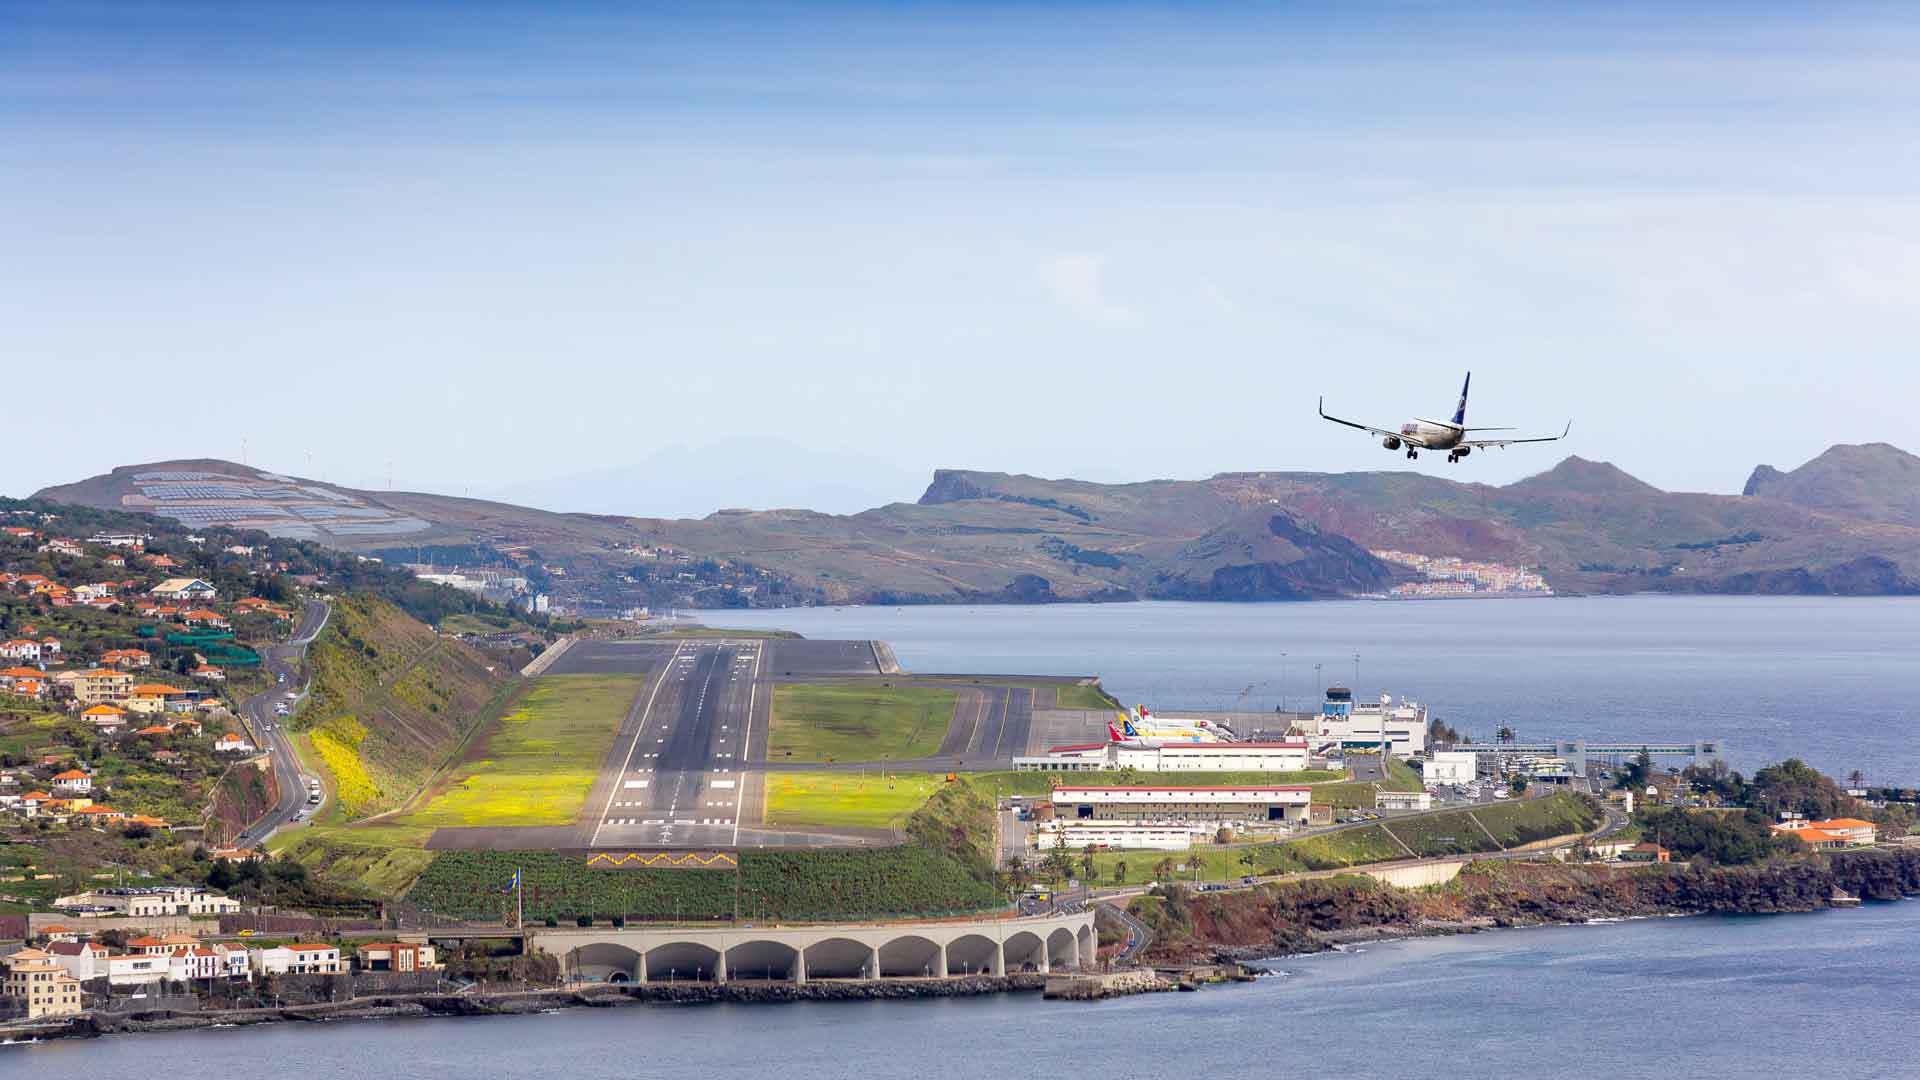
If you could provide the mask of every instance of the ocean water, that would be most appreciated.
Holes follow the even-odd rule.
[[[1913,1028],[1920,968],[1920,902],[1803,915],[1668,919],[1509,931],[1364,946],[1359,950],[1274,961],[1277,974],[1253,984],[1094,1003],[1046,1003],[1031,995],[952,1000],[569,1010],[534,1016],[289,1025],[115,1037],[0,1048],[0,1075],[123,1077],[253,1075],[261,1070],[308,1080],[474,1080],[478,1078],[765,1078],[1092,1077],[1108,1080],[1220,1076],[1453,1077],[1887,1077],[1916,1075],[1920,1041]]]
[[[1361,697],[1387,692],[1426,702],[1433,714],[1484,742],[1505,724],[1525,739],[1724,740],[1735,767],[1746,770],[1794,755],[1838,777],[1859,769],[1869,782],[1920,786],[1920,598],[1728,597],[1621,597],[1239,604],[1153,603],[1087,605],[800,609],[702,614],[709,625],[792,629],[811,637],[872,637],[890,641],[904,667],[920,672],[1093,673],[1119,698],[1163,709],[1311,707],[1324,683],[1354,685]]]

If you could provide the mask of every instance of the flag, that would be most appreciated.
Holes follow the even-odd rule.
[[[502,892],[512,892],[520,888],[521,884],[521,873],[520,868],[516,867],[511,876],[507,886]]]

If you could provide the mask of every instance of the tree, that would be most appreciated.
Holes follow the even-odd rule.
[[[1651,756],[1647,749],[1643,748],[1639,753],[1619,774],[1616,781],[1616,787],[1632,790],[1636,792],[1643,790],[1652,773],[1653,768]]]
[[[1016,892],[1023,892],[1032,882],[1032,873],[1024,857],[1016,855],[1008,860],[1004,873],[1010,890]]]
[[[1170,857],[1164,857],[1155,863],[1153,870],[1156,878],[1164,880],[1172,875],[1176,862]]]
[[[1113,873],[1113,877],[1115,884],[1124,884],[1126,880],[1127,874],[1129,868],[1128,863],[1124,860],[1117,860],[1114,866]]]
[[[1064,834],[1057,834],[1054,846],[1049,851],[1043,863],[1043,874],[1049,882],[1057,883],[1071,877],[1073,867],[1071,857],[1066,847]]]
[[[1509,726],[1503,725],[1498,730],[1496,734],[1496,741],[1503,743],[1511,743],[1516,741],[1517,736],[1514,730]]]
[[[1247,870],[1250,874],[1254,872],[1259,862],[1254,848],[1250,847],[1241,853],[1238,860]]]
[[[1798,759],[1789,759],[1778,764],[1757,770],[1749,786],[1748,804],[1761,810],[1769,817],[1777,817],[1784,813],[1799,813],[1816,820],[1846,815],[1854,810],[1854,802],[1832,780]]]
[[[231,889],[237,881],[237,877],[229,860],[222,858],[214,861],[205,881],[209,888],[224,891]]]
[[[1848,775],[1848,784],[1851,789],[1861,789],[1864,785],[1864,773],[1859,769],[1855,767]]]
[[[1091,882],[1095,878],[1096,862],[1096,847],[1090,843],[1084,847],[1081,857],[1082,880]]]
[[[1230,827],[1223,825],[1216,830],[1215,839],[1216,844],[1224,845],[1231,844],[1234,839],[1234,835]]]
[[[1524,794],[1529,785],[1529,779],[1524,775],[1514,775],[1510,781],[1510,791],[1515,795],[1519,795]]]

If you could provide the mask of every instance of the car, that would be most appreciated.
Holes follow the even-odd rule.
[[[253,936],[258,932],[252,929],[244,929],[237,932],[237,935],[241,937],[248,937]]]

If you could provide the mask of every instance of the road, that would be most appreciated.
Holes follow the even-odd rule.
[[[631,739],[621,749],[619,771],[600,803],[589,846],[733,847],[739,842],[740,804],[747,774],[744,759],[757,717],[767,713],[760,681],[766,649],[763,642],[690,640],[678,644],[663,671],[645,691]]]
[[[264,670],[276,680],[273,686],[243,702],[242,709],[257,739],[261,739],[271,758],[279,795],[276,805],[239,835],[235,845],[244,849],[264,843],[274,831],[290,822],[294,815],[307,807],[307,788],[291,738],[284,722],[289,718],[274,716],[273,709],[289,689],[297,689],[306,648],[324,627],[330,615],[330,606],[315,598],[305,603],[297,629],[288,642],[262,650]]]

